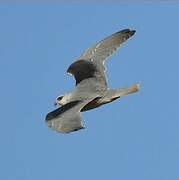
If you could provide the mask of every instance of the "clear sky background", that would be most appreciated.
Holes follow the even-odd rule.
[[[115,179],[128,180],[179,180],[179,174],[179,41],[179,3],[174,3],[102,4],[49,4],[43,5],[1,5],[0,10],[0,110],[1,114],[0,127],[0,180],[34,180],[38,179],[49,180],[90,180],[94,179],[111,180]],[[112,103],[82,114],[86,129],[73,133],[64,135],[48,129],[44,121],[46,114],[54,109],[53,103],[56,96],[74,88],[74,79],[66,74],[66,69],[82,51],[107,36],[124,28],[131,28],[137,30],[136,34],[115,53],[107,63],[108,71],[107,70],[109,86],[113,88],[122,87],[139,81],[142,87],[140,92],[120,99]]]

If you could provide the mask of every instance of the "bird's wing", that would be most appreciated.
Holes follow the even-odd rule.
[[[119,31],[109,36],[96,44],[90,48],[89,48],[83,52],[79,58],[80,59],[93,59],[93,61],[103,61],[115,52],[120,45],[133,35],[134,35],[135,31],[136,30],[125,29],[120,31]]]
[[[73,101],[51,112],[47,114],[46,118],[45,120],[49,128],[50,128],[59,132],[64,133],[69,133],[75,131],[77,131],[84,128],[82,124],[82,119],[80,113],[81,109],[87,104],[95,98],[95,97],[88,100],[82,101]]]
[[[99,77],[99,73],[104,80],[105,81],[106,80],[104,63],[106,59],[116,51],[118,47],[135,33],[135,30],[125,29],[115,33],[101,41],[96,44],[90,48],[89,48],[83,52],[79,58],[72,64],[70,66],[67,71],[68,73],[73,74],[76,80],[76,84],[87,78],[95,76],[94,75],[96,71]]]

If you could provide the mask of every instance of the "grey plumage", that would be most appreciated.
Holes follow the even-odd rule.
[[[117,99],[121,96],[129,94],[135,92],[139,90],[139,84],[135,84],[128,87],[114,90],[107,87],[107,82],[105,72],[105,68],[104,64],[106,59],[115,52],[120,45],[134,34],[136,30],[125,29],[116,33],[115,33],[101,41],[92,47],[83,52],[79,58],[75,62],[71,64],[67,70],[67,72],[73,75],[76,81],[76,88],[72,91],[62,96],[57,97],[56,104],[62,105],[61,107],[47,114],[46,118],[46,122],[49,127],[59,132],[67,133],[79,130],[83,128],[80,112],[89,110],[113,101]]]

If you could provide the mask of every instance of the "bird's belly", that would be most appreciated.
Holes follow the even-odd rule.
[[[77,85],[76,89],[81,92],[90,93],[95,93],[97,92],[101,94],[101,95],[104,94],[104,90],[105,92],[107,88],[106,83],[101,80],[101,81],[97,78],[89,78],[82,81],[82,82]]]

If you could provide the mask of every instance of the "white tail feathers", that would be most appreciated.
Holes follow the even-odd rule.
[[[115,94],[119,96],[122,96],[137,92],[137,90],[138,92],[140,88],[140,84],[138,83],[131,85],[127,87],[118,89],[118,91],[117,89]]]

